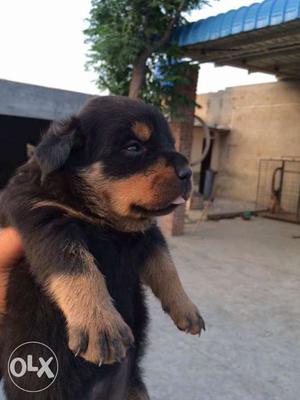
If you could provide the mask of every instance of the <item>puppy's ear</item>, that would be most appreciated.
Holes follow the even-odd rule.
[[[42,180],[50,173],[60,169],[66,162],[73,148],[78,148],[82,145],[83,138],[79,131],[80,125],[80,120],[76,117],[69,117],[71,118],[61,121],[52,123],[49,129],[39,145],[38,146],[35,151],[35,156],[41,168],[42,174]]]

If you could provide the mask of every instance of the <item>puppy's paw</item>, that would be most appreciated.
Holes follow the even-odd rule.
[[[100,366],[102,364],[112,364],[116,362],[120,362],[126,355],[127,351],[134,343],[134,338],[130,328],[123,320],[119,313],[115,309],[114,311],[106,312],[101,311],[98,316],[94,315],[89,321],[85,320],[85,322],[82,326],[74,325],[68,323],[69,347],[76,356],[81,356],[86,360]]]
[[[180,330],[184,331],[193,335],[200,335],[202,330],[206,331],[205,330],[205,323],[198,310],[196,306],[188,299],[180,302],[173,303],[172,305],[164,307],[164,309],[170,316],[173,320],[175,324]]]

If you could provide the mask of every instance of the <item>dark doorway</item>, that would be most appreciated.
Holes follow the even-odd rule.
[[[208,152],[207,155],[201,164],[200,176],[199,183],[199,193],[202,194],[204,193],[205,180],[206,176],[206,172],[211,166],[212,155],[214,140],[211,140],[211,144]],[[203,145],[202,152],[203,152],[206,146],[206,139],[203,140]]]
[[[46,120],[0,115],[0,189],[4,186],[17,167],[27,161],[27,144],[37,145],[42,133],[46,130],[50,123],[50,121]]]

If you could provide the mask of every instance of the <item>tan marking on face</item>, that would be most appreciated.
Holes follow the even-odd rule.
[[[121,216],[126,217],[130,216],[138,219],[138,215],[132,215],[131,206],[138,205],[150,209],[166,207],[168,201],[172,201],[179,195],[181,190],[179,181],[172,166],[166,166],[165,160],[159,160],[146,170],[127,177],[118,179],[105,177],[101,163],[96,163],[88,170],[82,173],[82,176],[92,189],[102,207],[105,207],[107,212],[110,210]]]
[[[118,208],[115,208],[113,204],[115,199],[110,199],[110,191],[111,179],[105,176],[101,162],[97,162],[80,173],[80,178],[84,181],[87,186],[87,190],[84,191],[84,198],[92,212],[105,222],[105,224],[109,223],[120,231],[131,232],[144,231],[148,229],[152,223],[152,219],[146,219],[140,220],[127,215],[128,214],[128,207],[120,207],[127,210],[123,215],[120,215]]]
[[[95,215],[99,215],[113,226],[122,231],[144,231],[149,228],[153,221],[152,217],[146,217],[132,209],[132,205],[138,205],[148,209],[164,208],[181,193],[180,182],[176,176],[174,168],[166,165],[166,161],[162,159],[151,166],[146,170],[124,178],[114,178],[104,175],[102,162],[97,162],[79,174],[87,186],[85,193],[85,201],[92,204],[91,209]]]
[[[149,140],[151,136],[151,130],[150,128],[146,123],[137,121],[133,123],[132,128],[133,131],[137,138],[142,141],[145,142]]]
[[[178,196],[180,191],[179,182],[175,176],[174,168],[170,166],[166,166],[164,161],[159,161],[147,170],[122,179],[111,180],[106,190],[112,206],[120,215],[128,215],[132,205],[138,205],[148,209],[163,208],[167,206],[168,201],[172,200]]]

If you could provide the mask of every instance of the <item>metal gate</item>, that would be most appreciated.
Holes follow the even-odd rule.
[[[275,159],[261,159],[259,163],[259,171],[257,187],[256,208],[258,210],[264,209],[263,215],[272,218],[292,222],[300,223],[300,158],[287,158]]]

